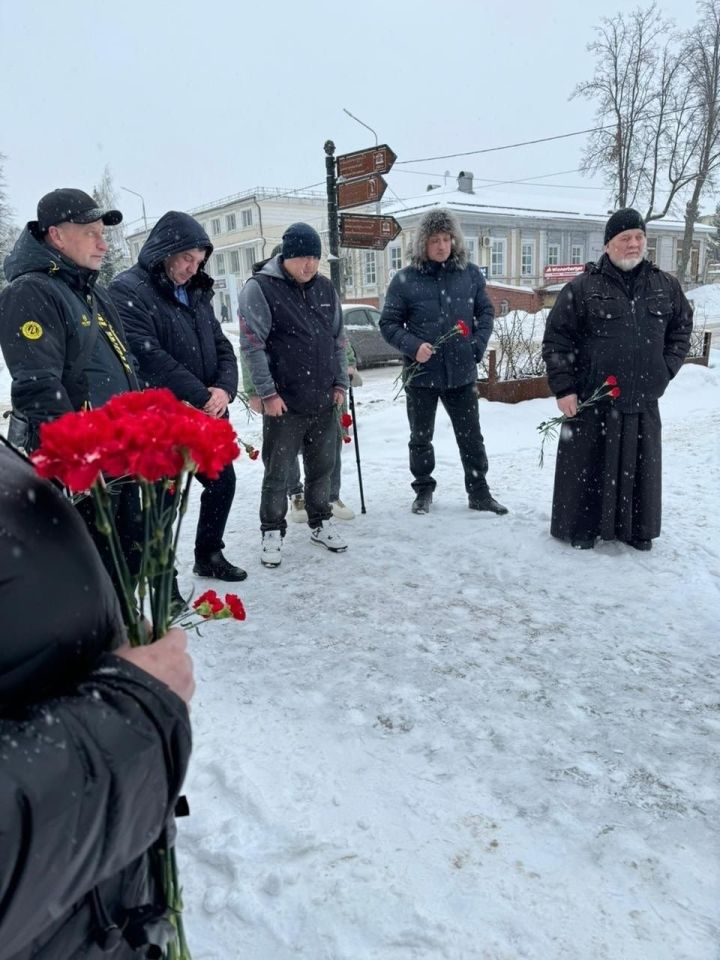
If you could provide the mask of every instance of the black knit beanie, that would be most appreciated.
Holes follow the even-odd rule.
[[[641,229],[644,233],[646,230],[645,222],[639,212],[632,208],[624,208],[613,213],[607,222],[604,237],[604,244],[606,245],[617,235],[627,230]]]
[[[309,257],[320,258],[322,250],[320,236],[312,227],[305,223],[299,222],[290,225],[283,235],[282,240],[282,256],[284,260],[292,259],[298,257]]]

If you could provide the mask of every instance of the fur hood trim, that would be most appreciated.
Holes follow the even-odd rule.
[[[420,269],[427,261],[427,242],[430,236],[439,233],[447,233],[451,235],[452,241],[452,251],[448,263],[459,269],[464,269],[467,264],[467,254],[463,235],[457,218],[454,213],[445,208],[434,208],[424,215],[419,223],[413,244],[411,264]]]

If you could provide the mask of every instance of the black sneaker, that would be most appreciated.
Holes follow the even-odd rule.
[[[589,538],[587,539],[575,539],[571,540],[571,546],[575,549],[582,550],[593,549],[595,545],[595,538]]]
[[[430,507],[433,497],[432,491],[420,491],[417,495],[411,506],[412,512],[418,514],[425,514],[429,513]]]
[[[230,582],[236,582],[243,581],[247,576],[246,571],[230,563],[223,555],[221,551],[217,551],[204,558],[196,558],[192,572],[197,576]]]
[[[652,540],[643,540],[637,539],[629,542],[629,545],[635,549],[641,551],[650,551],[652,548]]]
[[[489,495],[481,498],[470,498],[468,503],[469,509],[490,512],[500,515],[508,514],[508,509]]]

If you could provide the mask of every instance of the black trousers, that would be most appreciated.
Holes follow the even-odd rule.
[[[444,390],[409,386],[405,387],[408,422],[410,427],[409,458],[410,471],[413,477],[412,486],[416,493],[435,490],[436,482],[432,475],[435,467],[435,456],[432,442],[438,401],[442,403],[451,421],[464,471],[466,492],[472,497],[483,497],[489,493],[486,477],[488,469],[488,461],[480,426],[478,401],[475,383],[456,388]]]
[[[139,487],[133,482],[125,482],[116,486],[109,498],[109,510],[117,531],[120,544],[120,549],[128,568],[134,589],[140,568],[141,552],[141,545],[144,535],[144,531]],[[88,496],[77,503],[76,508],[82,517],[117,593],[124,617],[126,613],[122,583],[116,571],[108,537],[97,529],[95,506],[92,496]]]
[[[336,406],[315,414],[297,414],[288,412],[279,417],[264,416],[262,454],[265,470],[262,486],[260,509],[261,531],[278,530],[284,535],[287,527],[286,516],[288,506],[287,489],[289,472],[299,453],[303,456],[304,472],[304,494],[309,526],[313,529],[332,516],[329,499],[331,475],[335,464],[338,428]]]
[[[195,556],[197,560],[207,559],[210,554],[223,549],[225,544],[223,539],[227,521],[233,502],[236,486],[236,477],[233,465],[229,463],[216,479],[209,479],[205,474],[197,473],[195,479],[204,487],[200,502],[200,508],[195,541]]]

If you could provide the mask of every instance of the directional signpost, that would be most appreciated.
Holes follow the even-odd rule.
[[[358,214],[342,214],[340,218],[340,245],[347,248],[355,248],[379,250],[384,249],[390,241],[394,240],[401,232],[401,225],[391,216],[378,216]]]
[[[331,278],[338,295],[342,296],[339,247],[381,250],[402,231],[394,217],[380,215],[380,200],[388,186],[382,175],[388,172],[397,158],[393,151],[385,144],[334,158],[334,142],[327,140],[324,146],[326,157],[326,184],[328,200],[328,223]],[[354,425],[354,439],[362,514],[366,513],[362,482],[357,424],[352,386],[349,386],[349,403]],[[338,210],[376,203],[376,215],[358,214],[340,215],[340,227],[338,231]]]
[[[393,151],[386,144],[375,147],[338,156],[336,160],[338,178],[349,180],[369,176],[373,174],[383,174],[389,172],[397,158]]]

